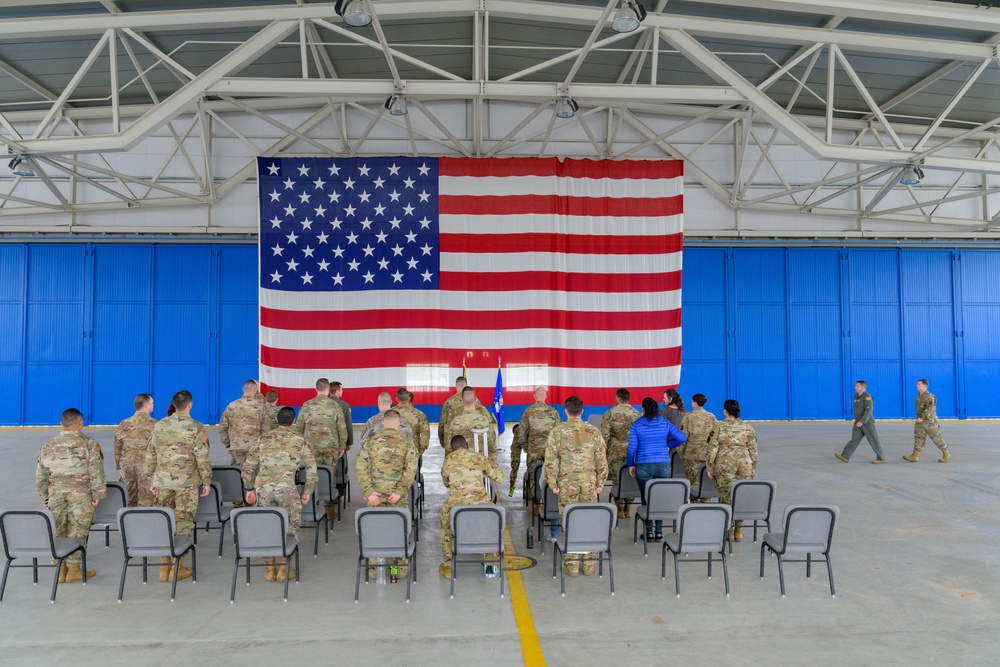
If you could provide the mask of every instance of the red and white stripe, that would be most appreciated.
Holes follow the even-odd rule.
[[[314,380],[322,376],[345,383],[353,404],[374,404],[378,392],[405,386],[416,392],[416,403],[440,403],[453,392],[453,382],[466,360],[470,384],[485,389],[480,399],[489,402],[499,356],[504,363],[505,404],[530,404],[535,385],[549,386],[548,402],[560,402],[575,393],[591,406],[612,404],[615,389],[627,386],[634,395],[659,397],[664,388],[679,383],[681,351],[682,161],[602,161],[535,158],[491,159],[439,159],[440,291],[394,290],[336,293],[294,293],[260,288],[261,380],[280,393],[282,404],[297,405],[314,395]]]

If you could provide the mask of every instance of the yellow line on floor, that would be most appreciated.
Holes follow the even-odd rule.
[[[546,663],[529,604],[521,572],[516,570],[506,572],[508,589],[521,643],[525,666],[530,667],[544,667]],[[504,531],[505,555],[516,555],[510,530],[507,526]]]

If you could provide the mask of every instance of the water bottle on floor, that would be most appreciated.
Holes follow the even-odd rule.
[[[375,561],[377,568],[375,581],[376,585],[387,585],[387,575],[386,560],[383,558],[377,558]]]

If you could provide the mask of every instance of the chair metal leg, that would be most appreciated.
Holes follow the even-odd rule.
[[[121,574],[117,600],[119,603],[122,601],[125,582],[129,559],[127,556],[123,561],[123,565]]]
[[[779,572],[779,576],[780,588],[782,597],[785,597],[785,587],[783,575],[783,567],[782,558],[781,554],[776,554],[777,558]]]
[[[331,521],[328,518],[324,523],[324,540],[325,544],[329,545],[329,534],[332,527]]]
[[[558,547],[554,550],[560,553],[561,557],[561,566],[559,569],[561,577],[561,595],[565,597],[565,577],[566,573],[565,560],[565,556],[562,556],[561,552]]]
[[[109,548],[110,544],[110,526],[106,524],[105,529],[105,544],[106,548]]]
[[[708,574],[708,578],[711,579],[712,575],[712,553],[708,553],[707,560]]]
[[[557,573],[557,560],[559,552],[559,548],[555,548],[553,554],[553,562],[552,577],[555,578]]]
[[[170,601],[174,601],[175,597],[176,587],[179,569],[180,557],[175,557],[173,565],[173,575]]]
[[[633,539],[633,544],[637,544],[638,525],[639,519],[639,513],[637,510],[634,514]],[[644,543],[644,555],[648,555],[645,552],[645,540]]]
[[[603,552],[598,552],[598,562],[599,566],[598,570],[599,578],[603,578]],[[582,567],[582,562],[581,565]]]
[[[221,558],[222,556],[224,543],[225,523],[220,528],[219,548],[218,553],[218,557]]]
[[[831,596],[835,598],[835,591],[833,574],[832,569],[832,565],[830,561],[830,555],[828,552],[826,555],[826,561],[831,591]]]
[[[60,558],[55,568],[55,573],[53,579],[52,590],[51,592],[50,603],[54,603],[56,597],[58,584],[58,580],[62,567],[62,565],[65,559],[64,558]],[[84,577],[86,572],[84,568]]]
[[[807,553],[806,556],[806,577],[807,579],[811,578],[811,554]]]
[[[240,557],[237,557],[234,562],[232,577],[231,594],[230,600],[231,604],[234,603],[237,579],[238,575]]]
[[[81,549],[81,555],[82,577],[82,585],[86,585],[88,580],[87,569],[87,555],[85,549]],[[61,569],[61,563],[60,566]]]
[[[498,565],[499,569],[500,587],[500,595],[503,599],[505,592],[505,581],[504,583],[505,575],[505,558],[501,543],[501,548],[499,552],[499,561]]]
[[[611,595],[614,595],[615,591],[614,577],[613,566],[613,558],[610,548],[607,552],[608,557],[609,569],[609,574],[611,590]]]
[[[148,557],[143,557],[142,562],[142,566],[143,584],[148,583]]]
[[[315,530],[314,543],[314,557],[318,557],[318,550],[319,528],[320,528],[319,523],[321,522],[316,522]]]
[[[364,558],[359,557],[356,570],[356,578],[355,599],[355,603],[357,603],[359,594],[360,584],[361,570],[365,560]],[[367,580],[367,566],[366,569],[366,582]]]
[[[197,570],[196,549],[191,547],[190,552],[192,568],[192,583],[196,583],[197,579]]]
[[[678,566],[678,553],[672,553],[673,557],[674,564],[675,584],[675,592],[677,597],[680,597],[679,567]]]
[[[251,560],[248,556],[245,563],[246,575],[246,585],[250,585]]]
[[[764,567],[766,544],[762,543],[761,547],[760,560],[760,578],[763,579],[764,575]]]
[[[409,563],[407,581],[406,602],[410,602],[411,582],[416,580],[416,551],[415,548]]]
[[[450,597],[454,598],[455,583],[457,574],[457,555],[453,547],[452,558],[451,562],[452,564],[451,570],[450,587]]]
[[[38,584],[38,561],[37,557],[32,559],[32,564],[33,584]]]
[[[290,557],[285,557],[284,560],[285,561],[284,566],[284,594],[283,601],[287,602],[288,597],[289,575],[291,563]],[[296,572],[298,577],[298,570],[297,572]]]
[[[2,602],[10,566],[11,566],[12,559],[8,559],[5,564],[4,571],[2,577],[2,581],[0,581],[0,602]]]
[[[728,567],[726,554],[724,548],[721,553],[722,553],[722,558],[724,573],[724,578],[727,598],[730,594],[730,589],[728,573]]]

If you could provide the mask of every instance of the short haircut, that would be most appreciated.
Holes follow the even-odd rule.
[[[460,434],[456,434],[458,435],[453,436],[450,442],[450,446],[452,450],[459,449],[468,449],[468,443],[465,437]]]
[[[183,410],[189,407],[192,403],[193,397],[190,391],[184,390],[176,392],[170,403],[174,406],[175,410]]]
[[[134,406],[137,411],[141,409],[153,401],[152,395],[145,393],[141,393],[136,396],[134,402]]]
[[[918,383],[923,385],[928,387],[929,383],[927,379],[918,379]]]
[[[377,399],[379,403],[391,403],[392,397],[390,393],[386,391],[383,391],[378,394]]]
[[[286,406],[279,409],[277,413],[276,419],[279,425],[288,426],[294,422],[295,416],[294,408]]]
[[[582,413],[584,404],[581,398],[575,395],[568,397],[564,403],[567,415],[578,416]]]
[[[724,410],[731,416],[735,418],[739,418],[741,413],[740,405],[737,400],[731,399],[727,399],[724,403]]]
[[[472,393],[474,396],[476,389],[470,386],[467,386],[463,388],[462,393],[463,400],[465,399],[464,398],[467,393]]]
[[[276,403],[278,399],[278,393],[275,389],[271,389],[266,392],[265,397],[266,402],[271,403]]]
[[[73,426],[82,420],[83,416],[80,410],[75,408],[70,408],[62,411],[60,422],[62,426],[67,428]]]
[[[323,392],[328,391],[330,387],[330,383],[328,379],[324,378],[321,378],[316,381],[315,387],[318,392]]]
[[[867,387],[867,385],[866,381],[862,380],[857,380],[856,383],[864,387]]]
[[[397,410],[393,409],[388,409],[383,415],[382,419],[383,423],[387,421],[394,421],[398,422],[401,421],[401,415]]]
[[[340,381],[334,381],[329,384],[329,388],[331,393],[335,393],[341,389],[342,389],[343,385]]]
[[[705,395],[700,393],[692,395],[692,402],[702,407],[707,403],[707,399]]]
[[[464,384],[467,384],[467,380],[465,376],[463,374],[462,376],[458,376],[455,381],[456,386],[459,382],[460,382]]]
[[[616,399],[626,402],[630,400],[630,391],[626,388],[619,388],[616,392]]]
[[[258,387],[258,383],[254,379],[249,379],[244,382],[242,388],[244,392],[251,390],[251,389],[256,390]]]

